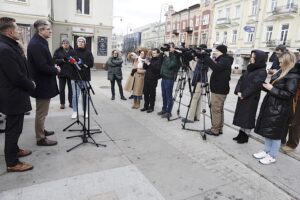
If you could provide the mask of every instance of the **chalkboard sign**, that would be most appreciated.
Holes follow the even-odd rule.
[[[97,55],[100,56],[107,56],[107,37],[98,36],[97,47]]]

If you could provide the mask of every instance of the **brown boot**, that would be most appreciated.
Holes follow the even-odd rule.
[[[133,103],[132,108],[131,106],[132,109],[136,109],[136,106],[137,100],[134,100]]]
[[[140,100],[137,100],[136,105],[136,107],[134,108],[139,109],[140,107]]]
[[[33,168],[33,166],[29,164],[22,162],[20,162],[14,166],[10,167],[7,167],[7,172],[22,172],[30,170],[34,169]]]

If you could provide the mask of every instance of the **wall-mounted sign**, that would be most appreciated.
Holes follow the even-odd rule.
[[[108,38],[106,37],[98,36],[97,43],[97,55],[100,56],[107,56],[107,42]]]
[[[251,26],[245,26],[244,29],[245,32],[252,33],[250,32],[255,32],[255,27]]]
[[[79,27],[72,27],[72,31],[74,32],[83,33],[94,33],[94,29],[93,28]]]

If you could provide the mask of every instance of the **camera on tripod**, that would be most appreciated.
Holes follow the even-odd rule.
[[[209,49],[205,46],[207,45],[200,45],[200,46],[196,48],[196,52],[195,54],[198,59],[202,59],[207,56],[209,57],[211,55],[212,49]]]
[[[160,49],[163,53],[167,51],[167,52],[170,51],[170,45],[168,44],[164,44]]]

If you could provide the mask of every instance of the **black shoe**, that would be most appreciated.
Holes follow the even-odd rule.
[[[161,115],[161,118],[168,118],[172,117],[172,114],[170,113],[163,113],[165,114]]]
[[[115,100],[115,96],[113,95],[111,98],[111,100]]]
[[[165,111],[161,111],[156,114],[161,115],[165,114]]]
[[[193,123],[195,122],[186,118],[183,118],[182,121],[184,123]]]
[[[132,95],[127,99],[133,99],[135,97]]]
[[[242,134],[241,132],[243,131],[239,130],[239,132],[237,136],[232,139],[237,141],[241,138]]]
[[[143,107],[145,108],[143,108],[139,110],[143,112],[149,109],[147,108]]]
[[[219,133],[215,133],[210,130],[212,129],[208,129],[204,131],[207,135],[218,136],[221,134]]]
[[[147,113],[150,113],[154,111],[154,109],[153,108],[149,108],[147,111]]]
[[[241,136],[237,141],[238,145],[239,144],[247,143],[249,138],[249,137],[245,132],[241,131],[242,135]]]
[[[121,96],[121,100],[128,100],[123,96]]]
[[[45,136],[49,136],[54,135],[55,132],[54,131],[50,131],[44,130],[44,132]]]

